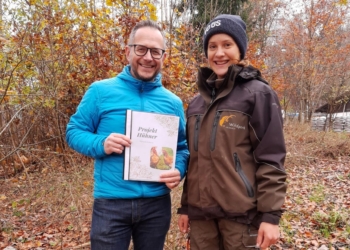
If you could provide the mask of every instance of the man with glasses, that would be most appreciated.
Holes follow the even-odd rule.
[[[165,51],[164,49],[156,48],[148,48],[145,46],[137,44],[131,44],[127,46],[134,47],[134,51],[136,55],[141,56],[143,56],[147,54],[148,50],[150,50],[151,56],[155,59],[161,59]]]
[[[91,231],[91,250],[104,250],[113,249],[128,250],[132,238],[135,250],[163,250],[166,235],[170,225],[171,209],[170,190],[176,187],[184,176],[187,168],[188,151],[185,132],[185,122],[182,100],[162,86],[160,73],[165,57],[166,42],[163,32],[155,22],[147,20],[136,24],[131,33],[125,50],[127,59],[129,63],[118,76],[93,83],[86,92],[75,113],[71,118],[67,126],[66,137],[69,146],[81,153],[94,158],[94,200]],[[175,170],[162,175],[159,182],[125,181],[123,177],[124,148],[129,146],[133,143],[125,134],[125,118],[127,109],[176,115],[180,117],[180,121]]]

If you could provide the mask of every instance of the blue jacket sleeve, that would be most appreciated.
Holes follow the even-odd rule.
[[[98,93],[98,89],[96,85],[92,84],[86,92],[77,108],[76,112],[70,119],[66,129],[66,141],[70,147],[78,152],[90,157],[94,158],[98,158],[106,156],[104,149],[103,142],[107,136],[99,135],[95,133],[99,123],[100,115],[98,109],[100,100]]]

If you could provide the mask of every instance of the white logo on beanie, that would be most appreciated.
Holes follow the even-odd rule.
[[[211,29],[217,27],[221,25],[221,20],[216,20],[218,21],[215,21],[208,25],[204,33],[205,36],[207,32]]]

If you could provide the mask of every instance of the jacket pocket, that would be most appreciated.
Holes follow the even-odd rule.
[[[219,111],[217,111],[214,118],[214,122],[213,124],[211,136],[210,141],[210,148],[212,152],[215,148],[216,135],[217,131],[218,123],[220,116],[221,112]]]
[[[198,143],[199,131],[200,119],[200,115],[197,115],[195,124],[194,129],[194,147],[195,151],[198,151]]]
[[[252,186],[249,182],[249,181],[243,171],[240,160],[239,159],[237,153],[235,153],[233,154],[235,165],[235,169],[237,173],[238,173],[244,184],[247,191],[248,196],[250,197],[254,197],[254,191]]]
[[[249,224],[247,230],[243,231],[242,237],[242,241],[243,245],[247,248],[256,248],[256,242],[258,234],[258,229],[250,225]]]

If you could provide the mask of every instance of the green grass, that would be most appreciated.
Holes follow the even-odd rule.
[[[323,203],[321,202],[325,201],[325,189],[323,185],[318,185],[313,188],[309,197],[309,200],[312,201],[316,202],[318,204]]]

